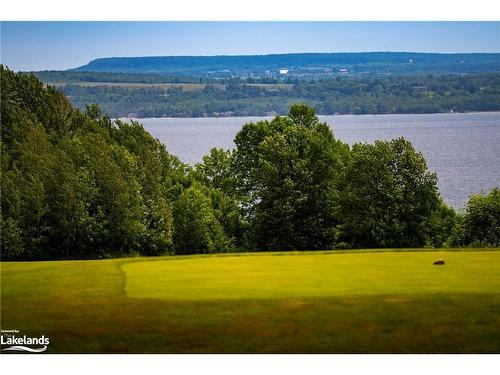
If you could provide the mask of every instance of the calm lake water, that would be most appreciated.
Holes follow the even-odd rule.
[[[358,142],[372,142],[378,139],[387,140],[402,136],[410,140],[417,149],[423,153],[427,160],[429,168],[438,174],[440,192],[447,203],[456,208],[462,208],[470,194],[488,190],[493,187],[500,186],[500,113],[476,113],[469,114],[384,115],[344,116],[320,116],[321,120],[326,121],[332,128],[336,137],[352,145]],[[251,117],[234,117],[232,118],[179,118],[139,119],[146,129],[167,146],[168,151],[178,156],[184,161],[191,164],[197,163],[213,147],[234,148],[233,138],[245,123],[267,118]]]

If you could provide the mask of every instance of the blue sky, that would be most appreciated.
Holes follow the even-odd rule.
[[[139,56],[253,54],[319,52],[402,51],[431,52],[500,52],[500,22],[1,22],[1,62],[14,70],[68,69],[85,64],[95,58],[117,56]]]

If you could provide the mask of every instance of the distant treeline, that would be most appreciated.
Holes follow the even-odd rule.
[[[220,82],[225,86],[208,84],[197,90],[185,90],[181,87],[164,88],[160,87],[135,87],[97,86],[89,87],[76,84],[68,84],[60,88],[76,107],[84,109],[87,104],[94,103],[98,104],[102,111],[112,117],[124,117],[130,114],[141,117],[263,116],[273,112],[284,115],[293,103],[302,102],[315,109],[319,115],[344,114],[438,113],[453,111],[457,112],[478,111],[500,111],[500,73],[463,76],[452,75],[440,76],[423,76],[362,79],[339,78],[324,80],[287,80],[288,86],[279,85],[269,86],[254,80],[245,80],[233,79]]]
[[[44,83],[52,84],[57,83],[82,83],[99,82],[122,83],[196,83],[200,82],[200,79],[192,76],[180,75],[170,75],[154,73],[119,73],[97,72],[63,71],[47,71],[23,72],[26,74],[33,74]]]
[[[236,150],[214,149],[193,167],[183,164],[136,122],[111,121],[95,104],[82,111],[75,109],[60,91],[45,86],[32,75],[15,74],[1,66],[1,201],[0,232],[1,260],[100,258],[117,256],[232,252],[236,251],[303,250],[350,248],[470,246],[500,246],[500,189],[493,189],[489,194],[472,196],[464,213],[457,214],[443,202],[438,192],[436,175],[428,171],[424,157],[404,138],[350,146],[336,139],[329,126],[319,121],[313,109],[303,105],[292,105],[288,115],[245,125],[235,138]]]

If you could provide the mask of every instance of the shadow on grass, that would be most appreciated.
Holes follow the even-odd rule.
[[[51,338],[48,353],[496,353],[500,352],[500,294],[448,294],[444,295],[337,298],[306,298],[302,299],[175,302],[149,299],[105,298],[92,301],[38,300],[23,308],[15,303],[2,306],[2,327],[18,329],[24,333],[43,334]]]

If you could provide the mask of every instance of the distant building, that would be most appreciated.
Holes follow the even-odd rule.
[[[343,69],[339,69],[339,73],[343,74],[347,74],[348,73],[348,69],[347,69],[341,68]]]
[[[287,75],[289,73],[289,69],[288,69],[283,68],[279,70],[279,74],[282,75]]]

